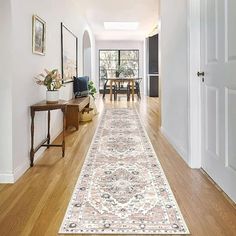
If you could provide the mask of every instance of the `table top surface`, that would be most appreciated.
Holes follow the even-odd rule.
[[[68,106],[69,105],[73,104],[77,104],[81,102],[85,101],[89,102],[90,98],[89,96],[83,96],[85,97],[80,97],[72,98],[71,100],[67,101]]]
[[[116,77],[112,78],[107,78],[104,80],[125,80],[130,81],[135,80],[139,80],[142,78],[135,78],[121,77]]]
[[[32,110],[33,109],[49,108],[58,108],[58,109],[62,107],[67,105],[68,101],[63,100],[59,100],[57,103],[48,103],[46,102],[48,101],[44,100],[40,102],[32,105],[30,106]]]

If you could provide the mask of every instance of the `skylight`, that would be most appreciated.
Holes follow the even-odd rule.
[[[104,28],[107,30],[137,30],[139,26],[139,22],[104,22]]]

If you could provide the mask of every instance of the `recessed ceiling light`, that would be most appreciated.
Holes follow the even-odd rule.
[[[104,22],[104,28],[107,30],[134,30],[138,29],[139,25],[139,22]]]

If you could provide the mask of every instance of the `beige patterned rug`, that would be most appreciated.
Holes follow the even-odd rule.
[[[65,216],[59,232],[65,234],[174,234],[189,234],[189,232],[167,180],[153,148],[137,113],[135,109],[106,109],[104,112],[88,153]]]

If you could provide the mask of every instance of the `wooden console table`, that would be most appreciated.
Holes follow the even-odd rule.
[[[48,147],[46,148],[53,147],[62,147],[62,157],[64,157],[65,153],[65,135],[66,117],[67,101],[61,100],[59,102],[54,104],[46,103],[46,101],[43,101],[34,105],[33,104],[30,108],[31,114],[31,142],[30,161],[31,168],[34,164],[34,156],[37,151],[42,147]],[[62,144],[57,144],[59,145],[54,144],[50,144],[50,111],[52,110],[56,110],[59,109],[63,112],[63,139]],[[34,122],[35,112],[39,112],[40,111],[48,111],[48,131],[47,138],[42,141],[35,149],[34,147]]]

